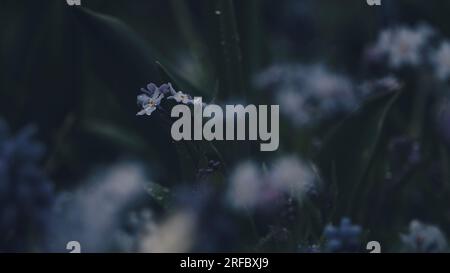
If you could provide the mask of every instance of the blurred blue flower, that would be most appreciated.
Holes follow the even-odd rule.
[[[52,207],[54,200],[54,194],[52,185],[38,166],[38,161],[44,156],[44,146],[32,139],[36,131],[34,127],[29,126],[21,130],[15,137],[10,135],[8,128],[3,122],[0,122],[0,235],[0,251],[12,251],[17,252],[38,250],[44,248],[44,243],[49,218],[51,215]]]
[[[324,235],[326,239],[325,251],[334,253],[339,252],[358,252],[360,249],[360,239],[362,231],[361,227],[356,225],[352,225],[351,220],[347,218],[342,218],[340,224],[340,225],[336,227],[332,225],[329,225],[325,228]]]
[[[401,171],[406,167],[414,166],[418,164],[422,159],[421,146],[419,142],[412,138],[407,136],[399,136],[392,139],[389,143],[389,156],[393,171],[397,173]]]

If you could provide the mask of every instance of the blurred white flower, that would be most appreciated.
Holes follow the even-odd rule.
[[[138,252],[143,253],[182,253],[189,252],[194,245],[196,224],[195,216],[191,213],[182,211],[170,216],[157,226],[150,226],[148,230],[143,234],[141,236],[138,241]]]
[[[347,112],[352,110],[358,105],[358,99],[352,82],[349,78],[339,74],[331,72],[327,67],[321,64],[313,65],[276,65],[269,68],[255,77],[255,85],[259,88],[273,91],[277,102],[280,106],[280,111],[297,126],[303,126],[332,116],[337,112]]]
[[[300,126],[306,124],[310,121],[311,117],[308,113],[304,95],[300,94],[300,93],[293,90],[285,90],[287,91],[277,93],[276,102],[280,105],[280,109],[283,114],[290,118],[293,123]]]
[[[376,43],[373,48],[373,51],[379,54],[387,57],[390,67],[395,68],[399,68],[406,65],[416,66],[421,64],[422,60],[422,52],[427,42],[434,32],[428,25],[421,25],[415,28],[411,28],[400,26],[384,30],[380,34]]]
[[[351,110],[356,104],[356,99],[352,83],[347,77],[330,72],[327,68],[322,65],[316,65],[311,67],[306,73],[308,75],[305,82],[305,90],[310,93],[312,98],[317,102],[318,108],[325,112],[330,112],[339,111],[340,109]]]
[[[443,252],[447,251],[447,242],[444,235],[438,227],[431,225],[426,225],[416,220],[415,220],[410,223],[409,230],[409,234],[401,234],[401,239],[407,251],[411,252],[422,253],[432,253]]]
[[[450,74],[450,44],[447,40],[440,45],[440,47],[433,53],[432,54],[431,59],[432,63],[434,66],[436,74],[437,77],[442,80],[446,80],[449,78]]]
[[[229,198],[231,204],[236,207],[254,208],[261,205],[265,205],[286,194],[296,198],[300,201],[309,191],[315,187],[317,180],[317,176],[312,166],[309,165],[297,158],[292,156],[278,158],[274,163],[272,167],[267,170],[263,170],[254,163],[250,162],[241,163],[236,168],[230,177]]]
[[[271,169],[270,174],[270,179],[271,183],[274,187],[280,191],[289,193],[294,196],[301,197],[314,187],[316,179],[316,175],[313,171],[312,167],[303,162],[297,158],[292,156],[291,156],[281,158],[276,161]]]
[[[238,166],[231,175],[229,197],[232,203],[233,204],[238,207],[244,207],[251,208],[257,205],[260,200],[261,196],[261,190],[263,186],[264,181],[259,169],[254,163],[249,162],[245,162]]]

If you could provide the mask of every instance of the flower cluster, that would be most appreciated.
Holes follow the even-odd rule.
[[[301,126],[307,125],[330,117],[337,113],[345,113],[351,111],[358,105],[359,97],[357,89],[349,78],[343,75],[331,72],[326,66],[319,64],[306,66],[302,65],[277,65],[269,68],[256,76],[255,81],[256,88],[273,91],[277,101],[283,114],[292,121],[294,125]]]
[[[312,166],[311,166],[297,158],[289,156],[278,159],[269,170],[265,171],[261,169],[255,164],[251,162],[241,163],[233,172],[230,180],[229,199],[232,205],[238,207],[254,208],[276,199],[285,194],[301,199],[316,186],[317,176]]]
[[[54,194],[52,184],[47,178],[40,167],[38,163],[44,154],[44,149],[43,145],[33,140],[35,132],[34,127],[27,127],[23,129],[15,136],[10,135],[8,127],[0,121],[0,234],[2,234],[0,241],[0,251],[30,251],[31,249],[40,250],[45,249],[45,243],[44,241],[48,227],[48,221],[50,217],[54,200]]]
[[[160,105],[162,100],[165,98],[173,100],[178,103],[189,104],[194,104],[194,100],[191,96],[186,94],[181,91],[177,91],[173,88],[171,83],[165,83],[158,87],[153,83],[149,83],[146,88],[141,88],[142,94],[137,96],[137,101],[138,105],[143,109],[136,114],[139,115],[146,115],[150,116]]]

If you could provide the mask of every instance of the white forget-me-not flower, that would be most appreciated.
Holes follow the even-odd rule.
[[[177,92],[171,96],[168,97],[168,99],[172,99],[179,103],[188,104],[194,103],[194,101],[191,96],[186,94],[181,91],[179,91]]]
[[[147,90],[143,89],[140,89],[145,93],[140,95],[137,98],[137,102],[142,108],[143,109],[136,114],[139,115],[150,115],[156,110],[164,96],[164,95],[156,85],[152,84],[147,85]]]
[[[165,83],[158,87],[153,83],[149,83],[146,88],[141,88],[141,91],[145,94],[138,95],[137,100],[138,105],[142,107],[142,110],[137,113],[138,116],[142,115],[146,115],[150,116],[158,107],[164,98],[171,99],[175,100],[177,103],[190,104],[195,104],[200,101],[198,101],[191,96],[180,91],[177,92],[172,86],[171,83]]]

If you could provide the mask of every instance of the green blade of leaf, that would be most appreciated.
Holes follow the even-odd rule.
[[[219,0],[215,1],[208,1],[209,7],[208,11],[212,22],[212,28],[211,30],[213,47],[216,61],[216,71],[219,82],[219,98],[226,99],[235,96],[245,98],[245,90],[243,80],[243,76],[242,59],[240,45],[240,40],[238,32],[233,2],[232,0]]]
[[[124,97],[134,93],[151,80],[157,75],[154,66],[154,62],[155,58],[161,59],[162,57],[154,50],[133,30],[119,20],[113,17],[101,14],[82,8],[74,9],[73,15],[84,35],[84,40],[91,53],[92,67],[98,76],[100,76],[119,97]]]
[[[327,138],[319,154],[318,161],[322,174],[327,181],[336,181],[339,192],[336,204],[341,207],[337,208],[337,218],[350,211],[356,190],[363,181],[372,162],[375,151],[380,140],[380,138],[387,115],[392,106],[399,96],[400,92],[381,95],[368,101],[354,113],[335,128]]]
[[[157,69],[163,82],[170,82],[174,84],[175,89],[180,89],[187,93],[188,93],[193,96],[200,96],[205,99],[207,100],[208,98],[207,94],[201,90],[197,88],[192,84],[190,82],[183,78],[173,71],[170,70],[165,66],[158,61],[156,63]]]

